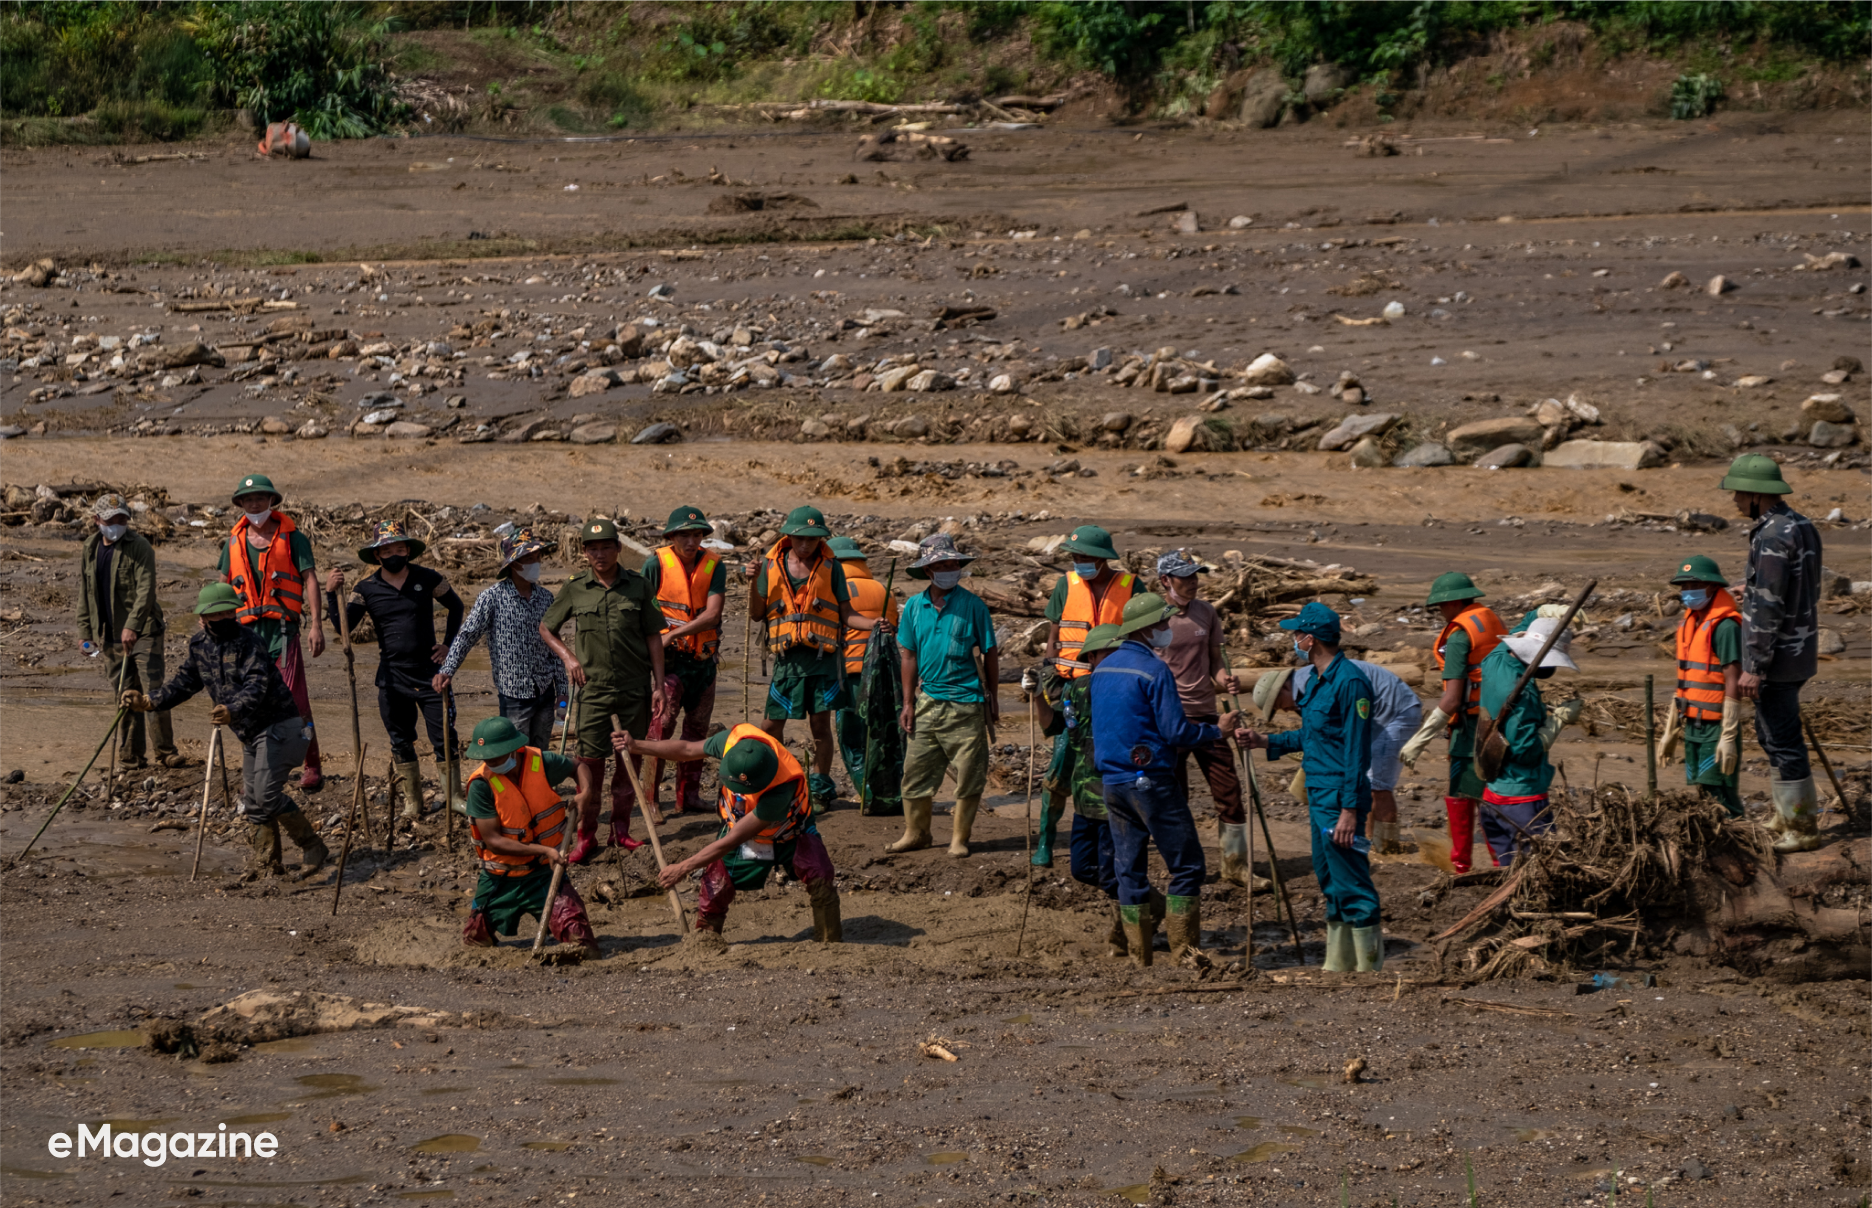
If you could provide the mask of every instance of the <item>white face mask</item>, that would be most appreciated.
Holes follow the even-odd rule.
[[[105,541],[113,543],[122,538],[128,532],[128,524],[100,524],[99,531]]]
[[[252,523],[262,523],[271,515],[273,508],[268,504],[263,504],[256,508],[250,507],[246,509],[246,515]]]
[[[932,572],[931,581],[940,590],[947,591],[958,585],[968,574],[966,569],[952,571]]]
[[[518,577],[530,583],[537,583],[541,577],[542,566],[539,562],[515,566],[514,572]]]

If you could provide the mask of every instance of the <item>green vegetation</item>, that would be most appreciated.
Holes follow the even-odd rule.
[[[1670,101],[1671,118],[1678,120],[1694,120],[1707,116],[1724,96],[1724,89],[1721,81],[1706,74],[1686,74],[1678,77],[1671,90]]]

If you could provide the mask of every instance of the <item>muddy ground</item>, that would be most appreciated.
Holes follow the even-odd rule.
[[[852,164],[850,134],[548,146],[433,141],[335,146],[305,164],[248,163],[238,147],[198,147],[208,159],[112,167],[97,151],[7,151],[10,261],[57,257],[64,286],[0,286],[10,328],[4,419],[45,433],[4,442],[7,485],[144,487],[176,658],[234,478],[259,467],[320,516],[320,562],[350,565],[363,528],[346,510],[400,503],[439,526],[437,555],[469,594],[489,579],[479,535],[504,518],[555,524],[596,511],[654,522],[680,501],[732,518],[745,547],[796,502],[816,502],[874,547],[950,519],[1010,604],[1002,635],[1017,642],[1059,563],[1027,544],[1097,520],[1131,553],[1180,545],[1353,568],[1374,586],[1332,594],[1367,653],[1418,666],[1434,630],[1412,605],[1441,570],[1471,569],[1502,608],[1601,580],[1576,678],[1602,720],[1556,747],[1571,784],[1645,782],[1634,724],[1646,674],[1668,692],[1666,570],[1693,549],[1739,575],[1746,541],[1716,491],[1729,425],[1787,458],[1797,508],[1827,523],[1831,649],[1809,694],[1838,768],[1864,783],[1868,657],[1865,446],[1810,451],[1794,428],[1809,393],[1834,391],[1865,416],[1864,372],[1826,383],[1838,357],[1865,357],[1863,270],[1790,271],[1807,253],[1867,255],[1864,137],[1852,119],[1820,116],[1704,125],[1497,131],[1372,160],[1316,129],[1247,136],[1128,130],[981,135],[964,163]],[[1453,1204],[1473,1177],[1485,1204],[1599,1203],[1647,1192],[1660,1204],[1857,1204],[1866,1193],[1866,981],[1789,985],[1641,941],[1610,965],[1629,985],[1580,997],[1585,968],[1472,986],[1463,950],[1429,942],[1490,892],[1444,876],[1439,750],[1399,792],[1408,855],[1377,865],[1391,952],[1382,978],[1323,976],[1305,823],[1278,774],[1262,777],[1308,963],[1258,902],[1253,977],[1122,967],[1100,955],[1107,916],[1061,865],[1038,880],[1022,937],[1024,712],[1005,688],[1000,778],[973,857],[880,855],[898,824],[840,807],[823,824],[844,888],[847,946],[816,948],[797,885],[742,897],[718,956],[680,946],[644,851],[578,872],[606,954],[585,965],[534,969],[516,949],[467,954],[452,940],[473,878],[438,821],[359,856],[335,918],[329,880],[238,887],[239,836],[211,833],[196,883],[182,823],[199,797],[202,768],[134,775],[59,817],[28,861],[5,873],[4,1180],[8,1202],[388,1203],[415,1197],[485,1202],[729,1198],[777,1203],[1342,1203]],[[1,852],[17,854],[107,724],[101,679],[72,636],[76,494],[12,512],[0,535],[1,699]],[[1356,470],[1305,441],[1311,421],[1389,409],[1409,440],[1574,393],[1603,409],[1603,423],[1573,434],[1658,439],[1666,464],[1639,470]],[[397,1029],[290,1038],[213,1065],[135,1049],[153,1018],[189,1018],[253,988],[502,1015],[471,1028]],[[570,398],[597,333],[647,317],[798,346],[791,387],[669,396],[637,383]],[[1163,453],[1169,422],[1205,398],[1119,388],[1062,360],[1171,345],[1218,377],[1271,350],[1322,386],[1356,372],[1368,405],[1287,388],[1218,412],[1288,415],[1217,452]],[[253,354],[174,385],[73,337],[161,334],[151,347],[234,346],[281,317],[394,347],[391,362]],[[282,1149],[273,1161],[53,1159],[45,1139],[108,1119],[127,1129],[273,1129]],[[311,666],[330,783],[309,810],[329,830],[352,783],[343,660],[330,651]],[[971,384],[939,396],[865,394],[822,364],[838,352],[869,362],[903,354]],[[480,430],[570,432],[576,426],[683,424],[689,439],[665,446],[455,440]],[[1212,884],[1204,920],[1220,968],[1247,958],[1246,895]],[[345,438],[364,396],[387,392],[426,439]],[[730,610],[718,717],[737,721],[747,661],[738,607]],[[1266,614],[1237,618],[1229,649],[1241,666],[1270,665],[1279,651]],[[817,210],[710,217],[722,195],[800,193]],[[715,238],[834,234],[857,222],[885,241],[718,245]],[[933,308],[970,301],[998,312],[970,328],[930,331]],[[457,680],[464,717],[492,711],[484,659]],[[461,326],[458,349],[411,374],[402,357]],[[297,305],[245,315],[178,304],[259,297]],[[1194,236],[1138,212],[1180,201],[1198,213]],[[1742,789],[1759,815],[1767,766],[1749,742]],[[175,715],[185,752],[204,752],[205,709]],[[663,828],[679,854],[713,830],[687,816]],[[252,267],[260,252],[311,251],[338,263]],[[1387,327],[1341,325],[1393,299],[1408,313]],[[363,646],[364,738],[381,754]],[[537,378],[509,359],[525,346],[549,348]],[[928,1039],[949,1042],[955,1064],[918,1055]],[[1015,377],[1018,394],[985,393],[989,372]],[[1715,273],[1742,286],[1717,298],[1700,291]],[[926,436],[882,430],[914,414]],[[335,436],[288,439],[309,419]],[[1109,410],[1134,422],[1099,438]]]

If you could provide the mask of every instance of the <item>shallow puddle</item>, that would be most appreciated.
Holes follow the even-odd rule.
[[[939,1166],[968,1161],[968,1154],[964,1152],[940,1152],[924,1155],[924,1160],[926,1164]]]
[[[366,1084],[362,1075],[334,1074],[300,1075],[296,1080],[299,1084],[320,1092],[303,1097],[308,1101],[321,1099],[372,1093],[382,1088]]]
[[[287,1111],[283,1112],[253,1114],[230,1118],[224,1122],[231,1126],[242,1125],[254,1125],[279,1122],[289,1119],[294,1113]]]
[[[1327,1089],[1331,1084],[1324,1079],[1306,1078],[1299,1079],[1280,1079],[1283,1084],[1296,1087],[1310,1089]]]
[[[1284,1125],[1277,1125],[1278,1131],[1285,1135],[1299,1137],[1309,1137],[1321,1135],[1319,1130],[1296,1125]]]
[[[175,983],[172,988],[179,990],[191,990],[197,988],[193,983]]]
[[[599,1086],[614,1085],[618,1083],[618,1079],[603,1077],[585,1077],[581,1078],[557,1078],[544,1080],[547,1085],[566,1086]]]
[[[1033,1023],[1033,1017],[1031,1013],[1024,1013],[1013,1017],[1002,1020],[1003,1023],[1016,1025]]]
[[[466,1134],[445,1134],[421,1141],[410,1147],[412,1152],[427,1154],[471,1153],[478,1150],[482,1138]]]
[[[1298,1147],[1271,1141],[1262,1143],[1233,1156],[1232,1160],[1237,1163],[1250,1164],[1263,1163],[1280,1154],[1295,1151]]]
[[[1105,1189],[1106,1193],[1119,1196],[1134,1204],[1144,1205],[1150,1203],[1150,1184],[1146,1183],[1137,1184]]]
[[[795,1157],[796,1161],[820,1167],[830,1167],[835,1159],[824,1155],[802,1155]]]
[[[572,1141],[561,1141],[545,1140],[522,1143],[522,1148],[539,1151],[556,1152],[565,1152],[571,1147]]]
[[[51,1047],[66,1049],[91,1049],[140,1047],[147,1041],[147,1035],[141,1030],[120,1030],[85,1034],[63,1038],[51,1042]]]
[[[1505,1126],[1511,1129],[1519,1142],[1528,1143],[1552,1139],[1560,1136],[1560,1131],[1554,1129],[1532,1128]]]
[[[1253,1130],[1260,1129],[1263,1125],[1263,1117],[1243,1115],[1234,1118],[1236,1127],[1246,1130]]]

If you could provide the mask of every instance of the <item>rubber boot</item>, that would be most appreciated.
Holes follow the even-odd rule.
[[[1776,852],[1789,853],[1813,850],[1821,845],[1817,824],[1818,806],[1816,784],[1811,776],[1799,781],[1772,781],[1770,788],[1775,810],[1782,823],[1781,836],[1774,845]]]
[[[1113,922],[1107,938],[1107,957],[1120,958],[1128,955],[1128,942],[1122,908],[1114,905]]]
[[[281,860],[281,834],[277,820],[261,823],[249,823],[250,855],[242,879],[249,880],[261,877],[282,875],[284,870]]]
[[[814,940],[820,943],[843,943],[840,897],[835,882],[829,879],[821,878],[810,883],[808,889],[813,911]]]
[[[1154,926],[1165,921],[1168,910],[1168,900],[1164,894],[1153,887],[1148,892],[1148,907]]]
[[[597,820],[594,816],[588,824],[581,817],[576,838],[568,854],[568,863],[581,866],[587,864],[601,850],[597,838]]]
[[[1168,909],[1166,924],[1171,959],[1175,963],[1183,962],[1187,952],[1199,963],[1207,960],[1200,948],[1201,931],[1200,924],[1200,899],[1195,897],[1172,896],[1167,899]]]
[[[438,779],[444,786],[445,801],[451,802],[458,813],[465,813],[465,794],[460,775],[460,761],[451,764],[448,760],[446,751],[436,751],[435,756],[436,766],[438,770]]]
[[[301,850],[301,878],[310,876],[318,871],[326,862],[330,854],[328,847],[313,828],[309,820],[301,811],[295,809],[281,815],[278,819],[279,827]]]
[[[464,946],[473,947],[495,947],[497,941],[485,912],[471,909],[461,933]]]
[[[929,848],[932,844],[931,824],[933,797],[904,797],[906,828],[902,837],[897,841],[886,846],[886,853],[900,853]]]
[[[1134,905],[1120,905],[1119,910],[1128,954],[1137,968],[1149,968],[1153,961],[1153,943],[1156,927],[1156,920],[1147,904]]]
[[[419,763],[413,760],[395,765],[396,785],[404,801],[399,816],[401,820],[417,821],[423,816],[424,802]]]
[[[1381,854],[1397,854],[1401,852],[1400,825],[1396,819],[1390,820],[1373,820],[1369,821],[1370,839],[1373,852]]]
[[[699,912],[696,918],[695,927],[686,938],[686,942],[699,946],[720,950],[726,946],[723,936],[723,928],[725,921],[725,914],[704,914]]]
[[[675,780],[671,813],[690,812],[706,812],[701,798],[700,783],[702,764],[700,760],[676,763]]]
[[[837,796],[836,784],[828,774],[813,772],[807,776],[810,802],[813,815],[817,817],[830,809]]]
[[[1384,965],[1384,940],[1381,926],[1350,928],[1356,972],[1381,972]]]
[[[953,858],[966,858],[970,853],[968,843],[976,815],[980,805],[980,796],[957,798],[952,816],[952,840],[947,852]]]
[[[1356,968],[1355,944],[1351,926],[1347,923],[1328,920],[1326,924],[1326,948],[1323,970],[1327,972],[1351,972]]]
[[[1036,867],[1053,867],[1055,830],[1064,812],[1063,801],[1056,805],[1056,793],[1049,789],[1044,795],[1041,825],[1030,863]]]
[[[1470,871],[1477,806],[1474,798],[1446,797],[1445,803],[1451,843],[1450,860],[1455,873],[1462,874]]]
[[[650,758],[646,763],[642,782],[648,796],[651,816],[661,817],[666,816],[661,799],[662,776],[665,762],[659,758]],[[681,796],[678,792],[673,812],[681,813]]]
[[[1246,887],[1248,883],[1248,843],[1247,824],[1219,823],[1221,859],[1220,880]]]

